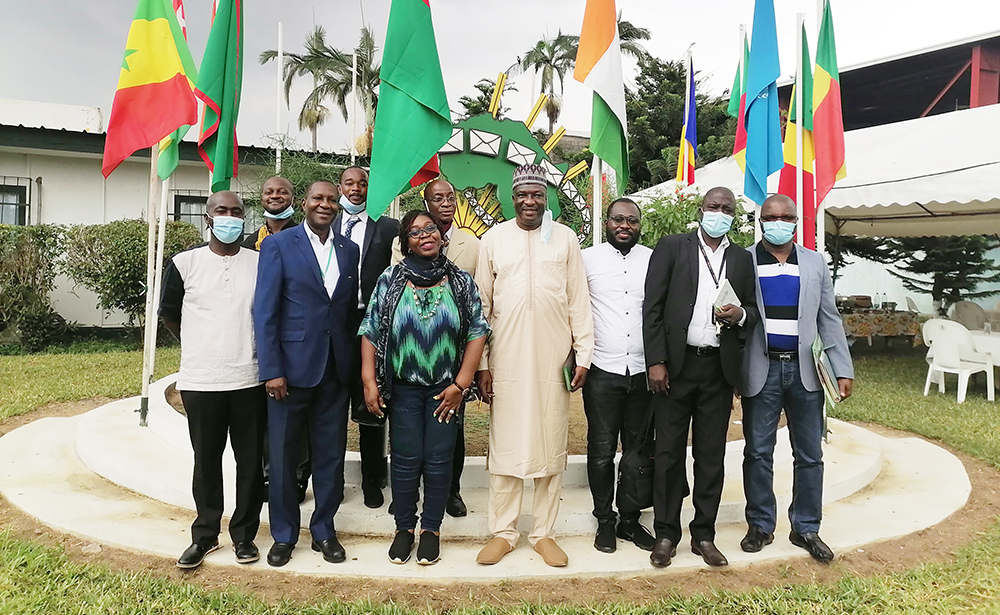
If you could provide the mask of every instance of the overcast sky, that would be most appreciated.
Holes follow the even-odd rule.
[[[136,0],[0,0],[0,97],[100,107],[107,122]],[[543,36],[552,36],[559,32],[579,33],[586,0],[432,0],[435,28],[448,97],[453,111],[461,111],[457,98],[474,92],[472,85],[483,77],[494,78]],[[299,51],[313,23],[325,26],[331,44],[347,51],[355,46],[362,23],[370,24],[380,44],[384,40],[390,0],[331,0],[327,2],[244,0],[246,37],[243,98],[238,130],[241,144],[261,144],[264,136],[275,132],[275,65],[259,66],[258,53],[276,46],[276,23],[283,21],[286,51]],[[912,0],[833,0],[839,61],[843,67],[1000,29],[1000,3],[995,0],[952,0],[947,3]],[[696,68],[712,93],[720,94],[731,85],[738,56],[738,25],[751,23],[754,0],[617,0],[625,18],[653,32],[647,47],[654,56],[669,60],[680,59],[691,44]],[[775,0],[783,76],[793,74],[796,12],[805,12],[811,47],[815,50],[817,0]],[[563,123],[571,133],[589,133],[591,91],[566,76]],[[190,43],[195,60],[199,64],[206,40],[211,0],[185,0]],[[503,100],[513,118],[525,118],[538,94],[538,80],[526,73],[510,80],[519,90]],[[337,112],[320,131],[320,149],[347,151],[350,129]],[[309,136],[296,130],[295,118],[307,91],[306,82],[292,90],[291,110],[283,110],[284,125],[300,145],[308,146]],[[634,73],[634,66],[626,64],[627,81]]]

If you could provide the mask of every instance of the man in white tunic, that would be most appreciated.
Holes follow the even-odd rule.
[[[593,324],[586,275],[577,238],[572,229],[554,222],[546,204],[547,190],[544,168],[527,164],[514,170],[513,197],[516,218],[492,228],[482,239],[475,279],[479,286],[485,315],[495,332],[476,378],[485,397],[493,397],[487,465],[490,475],[488,526],[494,537],[480,552],[476,560],[482,564],[495,564],[516,545],[519,535],[517,524],[521,510],[524,480],[534,480],[533,527],[527,539],[549,566],[565,566],[569,559],[553,539],[567,454],[569,392],[563,368],[569,366],[569,388],[575,391],[584,385],[594,349]]]

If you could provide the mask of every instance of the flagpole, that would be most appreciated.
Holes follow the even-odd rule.
[[[685,125],[690,115],[690,106],[693,83],[692,76],[692,54],[689,46],[686,55],[686,79],[685,102]],[[685,186],[690,185],[689,169],[692,161],[688,159],[690,153],[687,147],[687,127],[683,129],[685,139],[681,146],[683,154],[681,158],[683,163],[683,181]]]
[[[155,343],[154,285],[157,229],[154,223],[157,219],[159,191],[160,186],[157,171],[159,152],[159,144],[154,144],[150,149],[150,176],[146,219],[148,228],[147,241],[146,293],[145,310],[143,360],[140,407],[140,427],[147,426],[149,388],[153,366],[153,347]]]
[[[158,231],[156,245],[152,298],[153,305],[152,312],[154,316],[154,324],[151,329],[150,352],[150,377],[155,369],[156,349],[158,334],[158,312],[162,283],[162,273],[165,249],[165,235],[168,212],[169,186],[169,178],[160,182],[161,186],[158,223]]]
[[[592,209],[592,242],[594,246],[599,245],[602,241],[602,234],[601,230],[603,213],[603,206],[602,199],[603,195],[602,184],[603,165],[601,160],[596,154],[593,158],[592,169],[593,188]]]
[[[353,100],[352,103],[352,119],[351,142],[351,162],[352,166],[356,164],[357,144],[357,128],[358,98],[358,93],[357,74],[358,70],[357,61],[357,48],[353,56],[352,83]]]
[[[797,232],[799,245],[805,245],[805,222],[803,198],[804,194],[803,181],[803,156],[804,106],[802,98],[803,76],[802,50],[803,46],[802,38],[804,27],[805,13],[797,13],[796,47],[797,51],[795,86],[793,101],[796,107],[796,210],[798,219]]]
[[[283,23],[279,21],[277,24],[277,69],[276,92],[276,134],[277,138],[276,149],[276,174],[280,174],[282,165],[283,143],[280,136],[283,132],[281,118],[282,94],[283,58],[284,58],[283,45]]]
[[[815,207],[816,211],[815,215],[816,221],[816,251],[827,257],[825,239],[825,205],[817,199],[818,195],[815,177],[818,170],[814,161],[814,180],[813,190]],[[817,34],[816,39],[818,47],[819,35],[819,31],[821,30],[823,17],[827,0],[817,0],[818,11],[817,16]]]

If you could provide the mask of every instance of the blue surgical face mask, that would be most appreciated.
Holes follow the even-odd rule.
[[[719,211],[703,211],[701,223],[701,227],[711,238],[719,238],[729,232],[733,223],[734,217]]]
[[[776,221],[764,221],[761,223],[764,239],[769,243],[776,246],[784,245],[793,240],[796,227],[795,223],[778,220]]]
[[[270,212],[265,209],[263,214],[265,218],[280,220],[288,219],[293,215],[294,211],[294,206],[289,204],[289,207],[279,213],[275,214]]]
[[[366,209],[366,203],[356,205],[349,200],[346,196],[342,194],[339,201],[341,207],[350,215],[357,215]]]
[[[212,222],[212,233],[222,244],[231,244],[237,241],[242,237],[243,229],[243,219],[231,216],[216,216],[211,218]]]

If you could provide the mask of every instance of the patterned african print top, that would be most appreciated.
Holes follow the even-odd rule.
[[[402,381],[423,386],[432,386],[452,382],[457,373],[455,364],[458,356],[459,343],[463,344],[489,334],[490,328],[483,316],[479,295],[475,283],[471,284],[474,318],[469,324],[467,340],[457,340],[460,330],[460,311],[446,277],[439,285],[428,288],[406,287],[395,310],[389,342],[389,360],[394,377]],[[359,333],[374,343],[378,334],[380,302],[384,300],[394,266],[387,269],[378,280]]]

